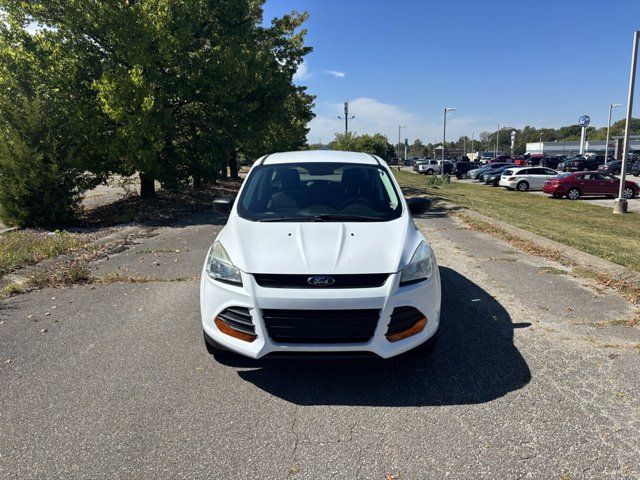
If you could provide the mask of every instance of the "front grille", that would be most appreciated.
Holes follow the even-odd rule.
[[[392,313],[390,322],[388,326],[387,335],[391,335],[408,329],[414,326],[418,321],[425,316],[418,310],[413,307],[404,306],[402,307],[396,307]]]
[[[312,288],[316,289],[320,288],[329,289],[362,288],[373,288],[383,286],[390,274],[353,274],[331,275],[305,275],[283,274],[253,274],[259,286],[267,288],[277,288],[306,289]],[[335,281],[331,285],[319,286],[309,284],[308,280],[315,276],[330,277]]]
[[[221,319],[232,328],[235,330],[253,335],[255,335],[255,327],[252,321],[252,318],[248,308],[240,307],[228,307],[216,316]]]
[[[279,343],[359,343],[368,341],[374,334],[377,324],[380,311],[376,309],[348,310],[286,310],[264,309],[262,313],[267,331],[272,340]]]

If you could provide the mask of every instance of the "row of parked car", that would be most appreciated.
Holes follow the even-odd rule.
[[[508,189],[521,191],[540,190],[550,194],[555,198],[565,197],[574,200],[584,196],[596,196],[615,197],[619,192],[620,180],[604,168],[592,171],[559,172],[551,168],[540,166],[519,166],[512,161],[508,162],[494,162],[467,170],[463,177],[470,178],[495,187],[501,186]],[[640,192],[640,188],[635,182],[626,180],[623,190],[623,197],[628,199],[637,196]],[[636,170],[636,176],[640,175],[640,171]]]

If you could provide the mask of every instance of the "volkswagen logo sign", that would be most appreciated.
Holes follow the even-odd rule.
[[[307,283],[311,286],[318,287],[326,287],[331,285],[335,283],[335,279],[329,276],[318,275],[316,276],[312,276],[307,279]]]

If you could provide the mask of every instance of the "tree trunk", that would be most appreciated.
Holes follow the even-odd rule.
[[[145,173],[140,172],[139,176],[141,185],[140,190],[140,198],[146,199],[155,197],[155,182],[154,178]]]
[[[233,150],[230,155],[229,160],[230,179],[238,179],[239,177],[238,172],[237,155],[237,151]]]
[[[203,181],[201,177],[197,175],[193,177],[193,184],[194,190],[201,190],[203,185]]]

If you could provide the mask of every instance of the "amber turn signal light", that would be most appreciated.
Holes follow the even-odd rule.
[[[216,317],[214,321],[217,328],[223,333],[230,336],[235,338],[249,343],[254,341],[258,336],[251,334],[234,329],[225,322],[225,321],[218,317]]]
[[[411,327],[405,330],[395,333],[386,336],[387,340],[391,342],[395,342],[408,337],[414,335],[423,331],[427,323],[427,317],[422,317]]]

